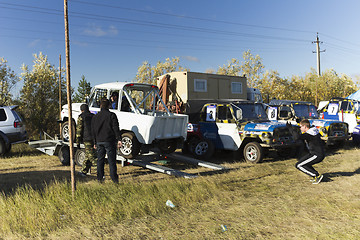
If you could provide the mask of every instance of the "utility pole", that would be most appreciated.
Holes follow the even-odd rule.
[[[321,76],[320,65],[320,54],[321,52],[325,52],[327,50],[320,51],[320,47],[319,44],[324,42],[319,41],[319,37],[317,32],[317,34],[316,41],[311,42],[314,43],[316,43],[316,51],[314,51],[312,52],[317,54],[317,68],[318,76]]]
[[[69,35],[68,14],[68,1],[64,0],[64,12],[65,34],[65,39],[66,61],[66,65],[67,87],[67,93],[68,111],[69,121],[68,119],[69,126],[68,124],[69,130],[69,143],[70,157],[71,177],[72,195],[73,199],[74,199],[76,187],[75,176],[74,171],[75,173],[75,168],[73,159],[74,153],[73,155],[74,150],[73,143],[73,124],[72,117],[71,96],[71,92],[70,71],[70,52]]]
[[[62,82],[61,77],[62,79],[61,61],[61,53],[59,56],[59,119],[61,119],[62,102],[61,96],[62,94]],[[61,136],[61,124],[59,124],[59,128],[60,128],[59,132],[59,136]]]

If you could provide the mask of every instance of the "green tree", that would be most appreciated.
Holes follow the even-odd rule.
[[[56,68],[48,62],[48,58],[40,52],[39,55],[34,54],[34,58],[32,70],[29,70],[29,67],[25,65],[22,66],[22,71],[21,77],[24,83],[20,93],[21,111],[25,117],[27,130],[29,133],[30,137],[36,138],[38,132],[41,137],[42,130],[51,135],[55,134],[58,127],[57,119],[59,118],[59,104],[58,93],[59,89],[58,76],[58,72]],[[62,99],[66,99],[65,83],[62,80]]]
[[[79,83],[77,90],[74,97],[73,98],[73,102],[79,102],[77,103],[85,102],[86,97],[90,95],[91,87],[91,83],[87,81],[84,75],[82,75],[80,80]]]
[[[227,64],[223,65],[223,66],[218,68],[217,74],[225,75],[236,76],[240,76],[241,72],[241,66],[238,59],[232,58]]]
[[[0,104],[7,105],[12,104],[12,96],[11,91],[16,84],[20,80],[7,64],[7,62],[4,58],[0,58]]]
[[[243,57],[244,61],[241,67],[243,73],[247,78],[249,88],[250,87],[254,87],[255,89],[258,85],[258,81],[261,79],[264,66],[262,63],[262,58],[258,55],[254,56],[252,55],[250,50],[247,51],[243,53]]]
[[[278,72],[273,70],[270,70],[265,72],[262,78],[258,80],[257,87],[261,93],[265,102],[267,102],[267,98],[268,99],[270,100],[274,98],[277,99],[287,99],[288,97],[288,92],[287,90],[289,86],[289,83],[287,79],[285,79],[281,78]]]
[[[144,61],[141,66],[138,67],[138,71],[135,78],[136,81],[142,83],[148,83],[152,84],[157,85],[157,77],[158,77],[166,73],[177,71],[187,71],[189,70],[179,65],[180,60],[179,57],[176,57],[172,59],[168,58],[163,62],[158,61],[155,66],[151,66],[148,61]]]
[[[236,76],[246,75],[247,79],[247,85],[250,87],[258,87],[259,83],[260,79],[261,80],[264,67],[263,63],[262,65],[262,60],[259,55],[253,56],[250,50],[244,52],[242,57],[244,61],[240,64],[239,60],[238,60],[234,58],[230,60],[227,64],[222,66],[218,68],[217,74]]]

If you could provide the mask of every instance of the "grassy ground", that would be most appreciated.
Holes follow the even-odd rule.
[[[70,184],[66,181],[70,178],[70,167],[61,166],[57,158],[40,154],[20,145],[15,148],[11,155],[0,160],[0,188],[2,192],[0,196],[0,239],[25,239],[29,238],[42,239],[360,239],[360,194],[358,190],[360,185],[359,149],[348,147],[329,154],[323,162],[314,166],[325,175],[324,181],[318,185],[311,184],[307,176],[295,169],[295,159],[284,159],[268,158],[264,163],[253,165],[233,160],[237,156],[230,153],[219,153],[211,160],[230,168],[228,172],[213,172],[203,168],[195,168],[182,164],[171,163],[171,166],[200,176],[194,179],[181,179],[133,166],[119,167],[120,185],[113,185],[109,179],[108,166],[105,184],[98,184],[94,176],[77,180],[76,198],[72,199]],[[175,208],[165,206],[167,200],[174,202]]]

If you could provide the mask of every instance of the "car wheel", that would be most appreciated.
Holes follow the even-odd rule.
[[[263,150],[259,143],[257,142],[250,142],[245,145],[243,152],[244,157],[247,162],[254,163],[259,163],[263,161]]]
[[[128,158],[130,159],[135,157],[139,154],[140,150],[140,144],[134,134],[130,132],[126,132],[128,133],[123,133],[121,137],[122,137],[121,142],[122,142],[122,146],[119,148],[119,152],[123,157]]]
[[[158,147],[161,153],[168,154],[173,153],[177,148],[177,141],[172,139],[170,140],[161,140],[159,143]]]
[[[197,138],[191,138],[190,140],[186,140],[183,145],[182,152],[184,154],[192,154],[192,152],[194,148],[194,146],[198,140]]]
[[[1,137],[0,140],[0,155],[4,155],[6,152],[6,146],[5,142]]]
[[[75,153],[75,155],[74,159],[75,163],[79,166],[83,166],[85,159],[85,150],[83,149],[77,149]]]
[[[70,131],[69,126],[69,122],[67,121],[62,124],[61,133],[62,139],[65,141],[69,141]],[[75,131],[76,131],[75,128],[75,124],[73,121],[72,128],[72,138],[74,142],[76,134]]]
[[[8,144],[10,145],[6,148],[6,150],[5,154],[9,153],[11,150],[12,144]]]
[[[59,159],[62,164],[63,165],[68,166],[66,165],[70,165],[70,151],[68,146],[62,146],[59,151],[58,155]]]
[[[202,159],[207,159],[211,157],[214,153],[215,151],[215,147],[213,143],[210,140],[206,139],[198,139],[197,141],[192,144],[192,148],[191,151],[195,158]]]

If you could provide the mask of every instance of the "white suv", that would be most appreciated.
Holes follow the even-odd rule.
[[[12,144],[21,143],[27,141],[27,133],[25,127],[19,114],[14,110],[19,106],[0,106],[0,156],[10,151]]]

